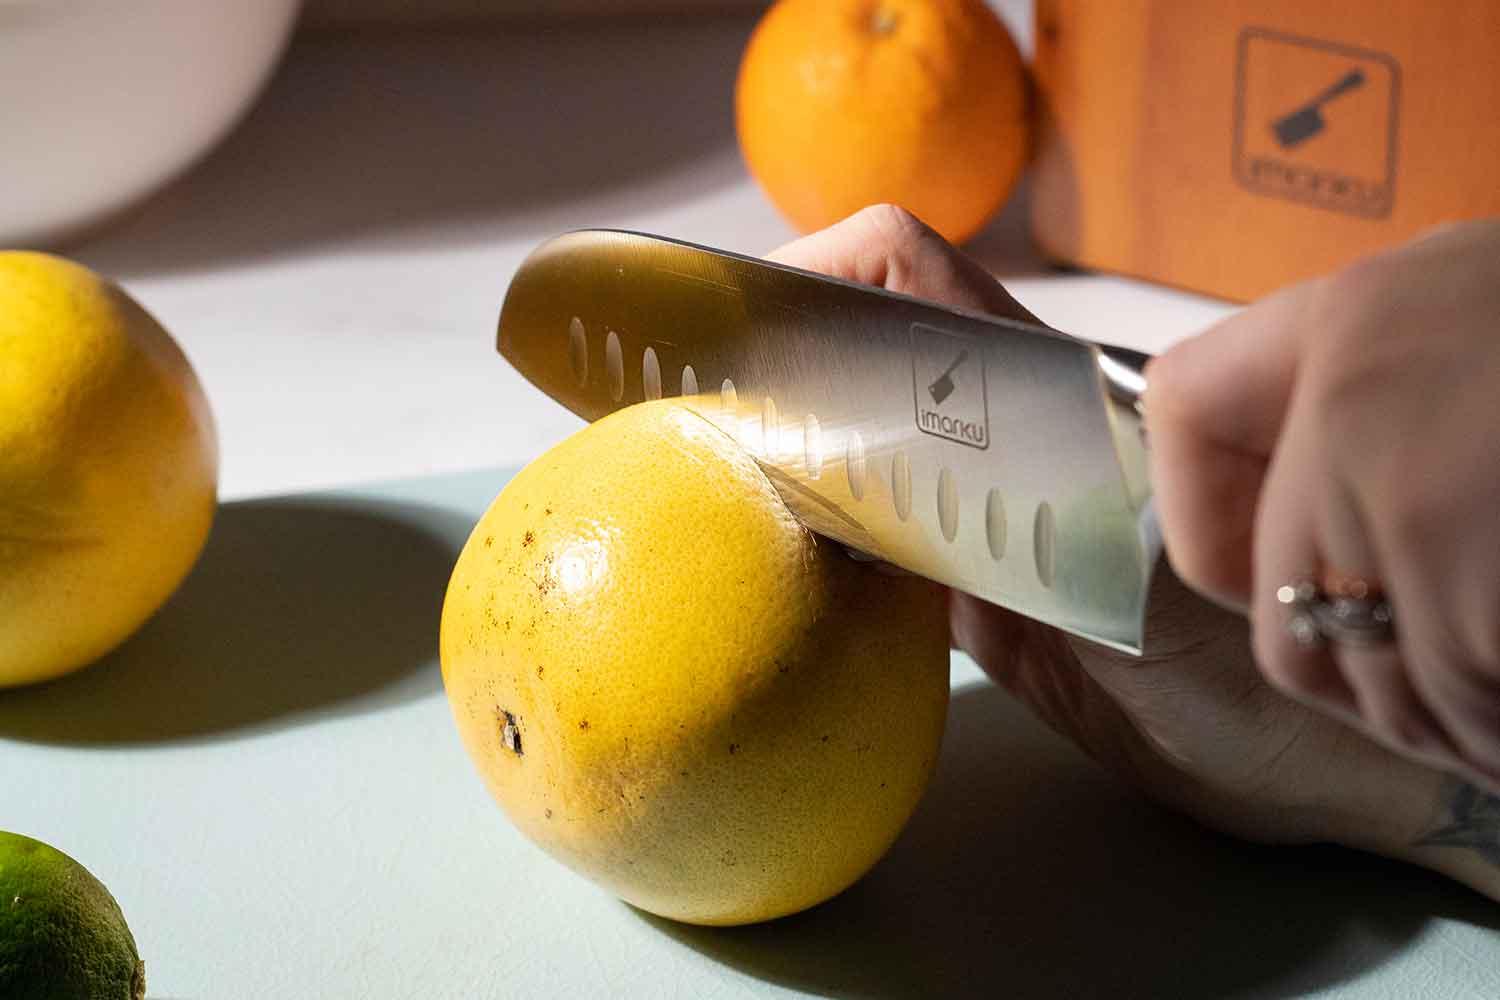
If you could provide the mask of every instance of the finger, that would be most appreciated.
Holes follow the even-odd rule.
[[[1396,751],[1437,765],[1451,767],[1462,763],[1462,758],[1414,685],[1398,648],[1393,645],[1369,646],[1335,646],[1331,650],[1348,685],[1354,693],[1360,728],[1379,742]]]
[[[1144,405],[1151,444],[1150,468],[1168,556],[1181,579],[1203,596],[1241,610],[1251,601],[1255,508],[1266,474],[1268,461],[1280,434],[1310,319],[1316,320],[1317,284],[1312,283],[1290,288],[1253,305],[1198,336],[1176,345],[1148,365]]]
[[[1026,621],[1023,617],[961,591],[950,590],[950,634],[952,647],[966,653],[994,679],[1009,687],[1028,640]]]
[[[787,244],[766,256],[773,261],[905,294],[1016,319],[1036,321],[982,266],[947,242],[908,211],[888,204],[868,207],[834,225]]]
[[[1442,669],[1424,669],[1422,660],[1416,660],[1410,674],[1412,682],[1439,721],[1451,745],[1454,759],[1494,779],[1500,778],[1500,686],[1482,670],[1465,661],[1422,652],[1423,645],[1407,644],[1409,658],[1428,656],[1441,664]]]
[[[1328,650],[1355,699],[1355,705],[1364,729],[1378,740],[1399,751],[1457,762],[1441,725],[1411,681],[1397,644],[1355,645],[1334,642]],[[1318,548],[1324,564],[1321,578],[1324,590],[1331,596],[1362,596],[1385,578],[1368,527],[1368,520],[1353,491],[1338,479],[1338,456],[1324,454],[1310,460],[1324,472],[1316,499]]]
[[[1063,633],[960,591],[950,591],[950,630],[954,647],[965,652],[992,678],[1054,730],[1107,763],[1125,757],[1119,745],[1120,734],[1133,734],[1136,730],[1125,718],[1121,708],[1088,673],[1081,669]]]
[[[1159,419],[1148,407],[1147,420],[1151,477],[1168,559],[1179,576],[1200,594],[1226,607],[1242,610],[1247,606],[1251,578],[1255,508],[1267,467],[1266,457],[1230,449],[1202,435],[1196,425]]]
[[[1324,479],[1317,469],[1312,433],[1288,434],[1271,461],[1256,516],[1254,532],[1254,590],[1251,609],[1255,655],[1262,672],[1275,687],[1301,701],[1311,703],[1346,720],[1356,718],[1357,701],[1325,642],[1310,644],[1298,639],[1291,630],[1291,610],[1279,600],[1278,591],[1299,581],[1320,579],[1324,566],[1319,550],[1318,521],[1318,492]]]
[[[1440,722],[1451,747],[1451,759],[1484,776],[1491,782],[1500,780],[1500,688],[1481,672],[1461,663],[1456,666],[1450,660],[1442,670],[1423,669],[1419,661],[1410,672],[1411,680]]]
[[[1500,564],[1500,519],[1493,515],[1495,498],[1500,498],[1500,465],[1496,465],[1493,438],[1474,430],[1492,423],[1493,392],[1448,381],[1444,388],[1454,396],[1405,420],[1417,438],[1443,443],[1440,464],[1422,463],[1421,456],[1365,465],[1364,497],[1371,510],[1370,522],[1383,528],[1374,537],[1396,619],[1398,638],[1413,684],[1467,765],[1489,774],[1500,774],[1500,604],[1497,600],[1496,566]],[[1486,378],[1477,362],[1475,380]]]
[[[1462,762],[1489,775],[1500,775],[1500,679],[1494,666],[1485,666],[1483,638],[1464,633],[1464,622],[1492,620],[1496,612],[1463,605],[1480,594],[1494,599],[1494,565],[1500,544],[1487,544],[1486,532],[1500,532],[1494,525],[1437,516],[1426,539],[1422,531],[1390,532],[1381,551],[1391,553],[1391,601],[1404,658],[1409,663],[1413,686],[1428,706]],[[1441,527],[1444,522],[1473,525],[1460,539]],[[1469,546],[1469,553],[1454,546]]]

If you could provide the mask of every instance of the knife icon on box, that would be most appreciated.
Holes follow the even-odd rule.
[[[1348,72],[1339,80],[1293,111],[1275,120],[1272,124],[1272,130],[1279,145],[1285,149],[1293,148],[1322,132],[1327,127],[1322,112],[1324,106],[1338,97],[1365,84],[1365,73],[1357,68]]]

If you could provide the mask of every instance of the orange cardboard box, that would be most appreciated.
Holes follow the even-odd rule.
[[[1038,0],[1035,68],[1040,135],[1032,189],[1032,231],[1043,252],[1063,262],[1122,273],[1244,301],[1404,240],[1441,222],[1500,214],[1500,0]]]

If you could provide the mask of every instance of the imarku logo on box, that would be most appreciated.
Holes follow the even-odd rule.
[[[1297,37],[1258,28],[1247,28],[1241,33],[1238,46],[1234,133],[1234,175],[1241,185],[1253,191],[1351,214],[1379,218],[1390,214],[1395,196],[1400,73],[1398,64],[1387,54],[1340,44],[1334,41]]]
[[[911,327],[914,410],[916,427],[923,432],[974,448],[987,449],[989,442],[989,424],[983,350],[975,341],[920,324]]]

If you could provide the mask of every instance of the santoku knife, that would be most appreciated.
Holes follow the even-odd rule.
[[[1146,592],[1161,546],[1151,501],[1140,407],[1145,355],[1069,337],[1047,328],[935,304],[744,256],[638,233],[589,229],[564,235],[538,247],[520,267],[507,291],[499,322],[498,349],[530,382],[589,421],[641,400],[677,395],[753,453],[792,510],[810,527],[864,553],[1114,648],[1141,653]]]

